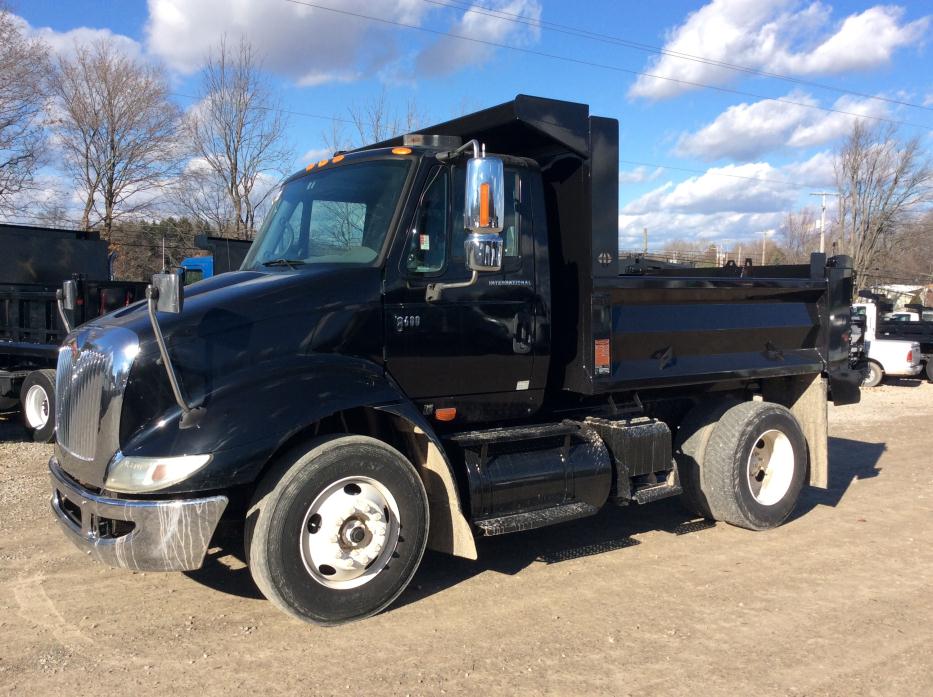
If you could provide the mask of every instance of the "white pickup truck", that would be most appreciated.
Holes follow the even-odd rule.
[[[864,340],[864,351],[867,363],[865,371],[865,377],[862,383],[862,387],[873,387],[879,385],[885,376],[900,377],[915,377],[923,371],[921,348],[919,342],[881,338],[876,337],[878,322],[877,306],[872,303],[857,303],[852,306],[853,313],[861,316],[865,319]]]

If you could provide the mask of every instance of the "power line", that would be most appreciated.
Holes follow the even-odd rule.
[[[930,126],[890,118],[860,114],[830,107],[821,106],[779,97],[771,97],[751,92],[664,76],[583,59],[546,52],[442,31],[407,23],[331,7],[302,0],[285,0],[285,2],[384,24],[411,29],[439,36],[443,36],[520,53],[628,74],[642,76],[732,94],[750,97],[761,100],[767,100],[812,109],[898,125],[929,130]]]
[[[270,111],[292,115],[331,121],[336,121],[351,124],[355,123],[351,119],[341,118],[333,115],[329,116],[305,112],[284,109],[277,107],[270,107],[262,105],[253,105],[253,107],[261,110]],[[169,93],[174,96],[197,101],[200,97],[177,92]]]
[[[933,107],[861,92],[778,73],[763,70],[642,43],[616,36],[553,22],[538,20],[517,13],[513,13],[481,5],[468,5],[463,3],[438,0],[422,0],[426,3],[470,12],[573,36],[622,46],[645,52],[691,61],[739,72],[785,81],[801,85],[919,109],[933,112]]]

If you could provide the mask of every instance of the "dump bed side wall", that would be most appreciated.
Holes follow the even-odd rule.
[[[642,387],[715,382],[727,379],[768,377],[822,372],[824,365],[820,344],[821,336],[820,303],[828,288],[825,280],[784,279],[666,278],[644,276],[614,279],[609,283],[596,283],[593,299],[593,392],[603,392]],[[609,340],[609,366],[601,367],[601,357],[596,342]]]

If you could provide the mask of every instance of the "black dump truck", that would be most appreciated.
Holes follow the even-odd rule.
[[[85,324],[68,336],[58,356],[58,442],[50,462],[53,510],[68,537],[98,561],[135,570],[186,570],[200,567],[221,518],[242,526],[248,565],[260,591],[283,611],[308,622],[336,624],[366,617],[388,606],[409,583],[427,547],[474,560],[477,537],[522,531],[595,514],[604,505],[642,504],[678,494],[696,515],[755,530],[774,528],[790,515],[803,485],[827,486],[827,394],[837,405],[858,402],[860,375],[847,366],[852,274],[848,258],[814,255],[809,265],[621,270],[618,249],[618,122],[590,115],[587,105],[519,95],[511,102],[313,164],[286,180],[240,270],[182,288],[177,273],[156,274],[146,301]]]
[[[54,438],[55,417],[54,370],[58,357],[58,350],[70,328],[144,298],[146,283],[110,281],[108,242],[100,240],[99,233],[20,225],[0,224],[0,244],[4,257],[0,262],[0,413],[20,410],[25,425],[36,441],[49,442]],[[56,295],[65,279],[73,280],[71,288],[76,294],[72,309],[63,315],[57,307]]]

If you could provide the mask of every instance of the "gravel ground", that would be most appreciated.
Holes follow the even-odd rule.
[[[549,529],[481,541],[478,563],[428,553],[412,586],[389,611],[363,622],[332,629],[305,626],[276,612],[257,592],[236,552],[236,540],[220,537],[203,570],[188,574],[129,573],[90,562],[64,539],[48,512],[45,466],[52,447],[27,443],[15,421],[0,419],[0,694],[162,694],[169,690],[216,694],[437,694],[908,695],[933,695],[933,556],[929,543],[933,529],[933,385],[914,380],[863,392],[863,404],[831,410],[831,489],[806,491],[792,520],[780,529],[758,534],[723,525],[694,525],[675,501],[606,511],[598,516]]]

